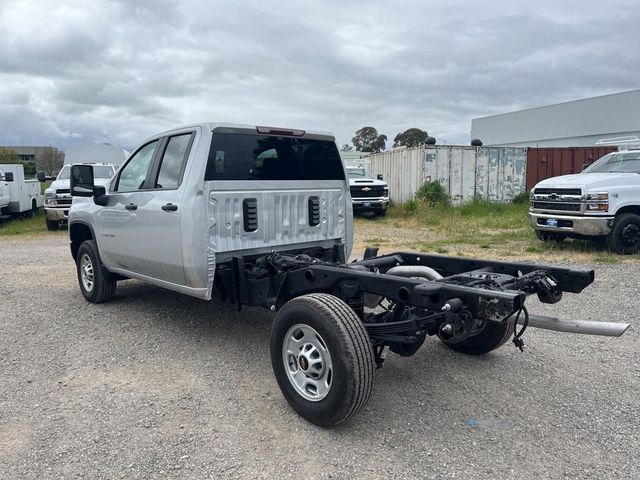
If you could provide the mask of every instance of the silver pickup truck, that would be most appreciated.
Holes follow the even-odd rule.
[[[211,123],[183,127],[154,136],[143,142],[107,185],[95,184],[93,165],[73,165],[70,189],[74,198],[69,214],[70,243],[81,292],[92,303],[106,302],[115,294],[117,282],[133,278],[207,300],[215,298],[241,306],[261,306],[276,312],[271,335],[271,361],[276,379],[287,402],[306,420],[324,426],[339,424],[363,408],[372,392],[375,369],[382,366],[388,350],[405,357],[415,354],[428,336],[436,337],[456,352],[477,355],[496,349],[513,337],[514,346],[523,349],[522,333],[527,326],[574,332],[619,336],[628,328],[626,324],[561,320],[528,313],[524,304],[527,296],[535,294],[544,303],[560,302],[563,292],[579,293],[594,280],[594,271],[401,252],[378,256],[376,248],[367,249],[362,260],[348,263],[352,246],[352,210],[347,177],[332,135],[301,130]]]

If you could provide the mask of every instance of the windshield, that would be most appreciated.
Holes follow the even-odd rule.
[[[66,180],[70,178],[70,168],[69,166],[65,166],[59,173],[57,180]]]
[[[113,175],[113,170],[111,167],[105,166],[94,166],[94,178],[111,178]]]
[[[604,156],[586,169],[585,169],[583,173],[633,173],[640,174],[640,152],[614,152]]]
[[[371,178],[364,169],[360,168],[348,168],[347,171],[347,175],[351,178]]]
[[[113,169],[108,166],[99,166],[97,165],[93,167],[94,173],[94,178],[105,178],[107,179],[113,177]],[[68,180],[70,177],[70,166],[68,165],[63,167],[58,176],[56,180]]]

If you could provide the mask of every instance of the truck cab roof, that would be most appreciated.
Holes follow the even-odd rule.
[[[199,128],[213,132],[226,133],[256,133],[268,135],[283,136],[290,136],[317,139],[331,141],[335,141],[334,135],[330,132],[325,131],[305,130],[245,124],[239,124],[223,122],[205,122],[203,123],[189,124],[167,130],[146,139],[144,143],[152,139],[194,128]]]

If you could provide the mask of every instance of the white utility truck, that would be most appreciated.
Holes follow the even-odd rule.
[[[76,164],[88,163],[96,165],[94,176],[96,184],[105,185],[111,178],[126,159],[127,152],[120,147],[104,144],[84,145],[70,147],[65,154],[64,165],[56,178],[45,191],[45,208],[47,229],[51,231],[58,229],[61,223],[66,223],[72,200],[69,183],[71,165]],[[40,171],[39,176],[40,182],[45,180],[44,174]]]
[[[620,254],[633,254],[640,251],[640,149],[634,149],[609,153],[592,164],[579,174],[565,175],[544,180],[535,185],[531,192],[529,218],[538,238],[544,241],[561,241],[568,237],[589,239],[604,238],[609,249]]]
[[[4,219],[21,215],[33,216],[39,208],[43,206],[43,197],[40,191],[40,185],[37,179],[27,180],[25,178],[23,165],[17,164],[0,164],[0,219]]]

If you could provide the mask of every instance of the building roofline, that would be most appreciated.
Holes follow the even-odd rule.
[[[474,118],[471,120],[480,120],[521,113],[531,111],[545,109],[552,107],[575,103],[578,103],[608,97],[610,97],[632,93],[640,93],[640,89],[634,89],[625,91],[607,94],[577,99],[551,104],[527,108],[480,117]]]

